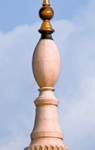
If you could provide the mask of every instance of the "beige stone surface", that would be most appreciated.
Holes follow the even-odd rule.
[[[58,78],[60,71],[60,56],[57,48],[53,40],[47,39],[44,39],[40,40],[40,41],[35,49],[33,59],[33,71],[35,78],[37,82],[40,87],[53,87],[55,84]]]
[[[59,150],[69,150],[68,148],[64,146],[63,141],[63,135],[61,130],[60,127],[58,119],[58,110],[57,112],[58,101],[54,95],[54,90],[53,86],[54,86],[58,78],[60,71],[60,56],[57,48],[53,40],[49,39],[41,39],[35,49],[33,57],[33,70],[34,76],[40,88],[39,91],[39,95],[37,99],[35,101],[36,109],[36,113],[34,126],[33,130],[31,134],[31,142],[30,146],[25,150],[43,150],[41,149],[48,150],[54,150],[52,149]]]

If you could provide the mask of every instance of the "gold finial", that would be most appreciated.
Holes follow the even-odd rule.
[[[54,31],[54,30],[51,25],[50,22],[50,21],[54,15],[54,11],[53,10],[50,6],[49,0],[44,0],[43,3],[43,7],[40,9],[39,14],[40,17],[43,21],[41,28],[40,27],[39,31],[42,35],[43,38],[50,37],[51,35]]]

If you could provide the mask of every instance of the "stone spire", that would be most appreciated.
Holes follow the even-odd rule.
[[[25,150],[70,150],[64,146],[63,141],[63,135],[61,130],[60,127],[58,119],[58,115],[57,111],[58,101],[54,95],[54,86],[58,78],[60,71],[60,56],[57,48],[51,36],[51,35],[54,31],[50,23],[50,19],[52,18],[54,13],[51,7],[50,6],[49,0],[44,0],[43,5],[44,6],[40,9],[39,14],[43,21],[41,28],[39,30],[42,36],[36,47],[34,51],[32,63],[33,70],[34,76],[36,81],[39,86],[39,95],[37,99],[35,100],[36,110],[35,122],[33,130],[31,134],[31,143],[29,147],[25,148]]]

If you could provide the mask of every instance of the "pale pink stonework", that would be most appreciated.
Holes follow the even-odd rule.
[[[36,48],[34,52],[33,59],[33,71],[35,79],[39,86],[40,87],[39,92],[40,92],[39,97],[35,100],[36,110],[36,116],[35,121],[34,128],[31,135],[31,143],[30,145],[26,150],[69,150],[68,148],[64,146],[63,141],[63,135],[60,128],[59,124],[58,117],[57,109],[58,101],[54,95],[54,90],[53,86],[54,86],[58,78],[60,71],[60,56],[57,48],[53,40],[49,39],[41,39]]]

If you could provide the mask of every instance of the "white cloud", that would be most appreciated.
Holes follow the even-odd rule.
[[[95,125],[95,121],[94,117],[95,111],[95,52],[95,18],[94,20],[95,12],[94,7],[95,1],[91,0],[85,8],[78,11],[74,17],[72,21],[66,21],[62,20],[53,22],[53,27],[57,30],[53,36],[58,46],[61,56],[62,65],[60,77],[56,86],[55,85],[56,90],[55,94],[60,101],[59,110],[59,117],[62,129],[64,133],[64,139],[65,145],[67,145],[73,150],[78,149],[76,150],[82,149],[91,150],[95,148],[95,141],[94,143],[95,135],[94,127]],[[8,150],[13,149],[15,150],[20,149],[29,144],[29,135],[33,127],[34,117],[35,112],[34,107],[33,101],[38,95],[37,89],[38,89],[31,71],[31,59],[33,51],[40,37],[37,31],[41,23],[38,23],[33,26],[27,26],[29,25],[21,26],[16,28],[12,31],[5,34],[0,31],[0,71],[1,69],[0,78],[0,123],[1,129],[0,144],[0,149],[3,150],[7,149]]]

